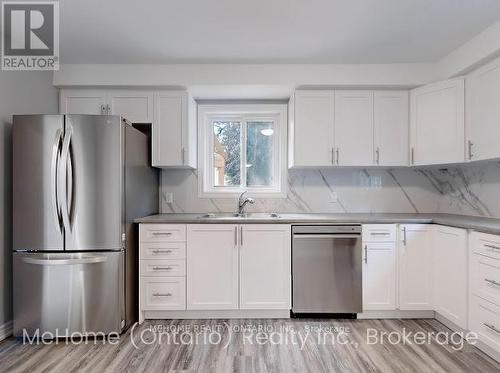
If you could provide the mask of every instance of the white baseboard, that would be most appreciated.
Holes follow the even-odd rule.
[[[3,340],[12,335],[13,329],[13,322],[11,321],[9,321],[1,325],[0,326],[0,341]]]
[[[367,310],[357,315],[357,319],[430,319],[435,317],[435,311],[419,310],[412,311],[400,310]]]

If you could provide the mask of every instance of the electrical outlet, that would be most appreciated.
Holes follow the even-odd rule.
[[[173,203],[173,193],[170,192],[165,194],[165,202],[170,204]]]
[[[338,201],[338,196],[337,192],[330,192],[329,201],[329,203],[337,203]]]

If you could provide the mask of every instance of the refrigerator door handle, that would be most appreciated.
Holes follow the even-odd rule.
[[[59,228],[60,233],[62,234],[62,224],[61,209],[60,204],[58,198],[58,171],[59,163],[61,152],[62,129],[57,129],[53,145],[52,153],[51,166],[51,173],[52,205],[55,219]]]
[[[22,259],[24,263],[39,265],[67,265],[88,264],[101,263],[106,262],[107,258],[105,255],[90,255],[74,258],[63,257],[60,259],[54,259],[54,255],[50,255],[46,257],[26,257]]]
[[[62,193],[61,203],[62,209],[62,216],[64,227],[67,231],[71,231],[70,212],[70,206],[72,195],[72,191],[70,192],[73,186],[72,175],[72,168],[68,165],[71,161],[70,149],[71,143],[71,139],[73,131],[71,125],[66,121],[66,133],[63,142],[62,150],[61,159],[59,170],[60,175],[63,175],[62,180],[60,178],[60,185]]]

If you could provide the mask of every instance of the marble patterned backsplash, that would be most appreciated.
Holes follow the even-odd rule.
[[[256,198],[256,203],[248,207],[248,211],[259,212],[295,212],[340,213],[344,212],[379,213],[395,212],[400,213],[448,213],[500,218],[500,163],[487,163],[462,165],[445,168],[411,168],[325,169],[288,170],[287,197],[272,199]],[[161,186],[161,213],[176,212],[232,212],[236,210],[236,200],[232,198],[199,198],[198,193],[198,171],[188,170],[163,170]],[[337,203],[329,202],[332,191],[337,193]],[[173,203],[166,203],[166,193],[173,193]]]

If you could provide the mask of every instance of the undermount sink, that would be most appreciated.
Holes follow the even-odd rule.
[[[273,219],[280,218],[279,214],[275,213],[246,213],[242,214],[234,213],[208,213],[199,216],[198,219],[218,219],[222,220],[227,219],[269,219]]]

